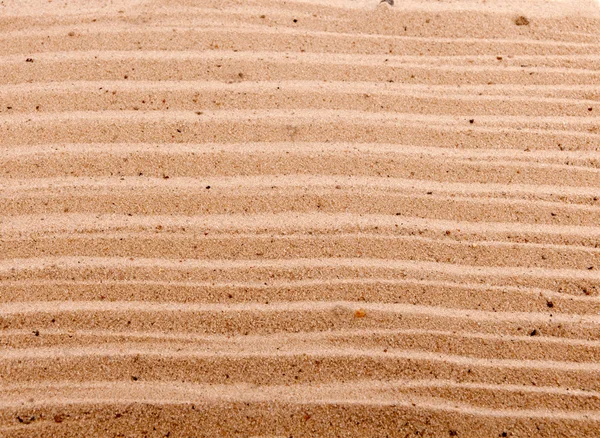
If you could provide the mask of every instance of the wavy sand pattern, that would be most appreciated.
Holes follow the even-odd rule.
[[[95,436],[399,436],[519,437],[599,436],[600,424],[600,9],[591,1],[395,0],[395,6],[364,0],[267,0],[3,1],[0,8],[0,437]]]

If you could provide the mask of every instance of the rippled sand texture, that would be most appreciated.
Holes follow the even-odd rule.
[[[557,3],[449,2],[396,0],[396,6],[351,0],[334,2],[194,0],[55,2],[2,3],[0,14],[0,437],[118,436],[448,436],[517,437],[598,436],[600,428],[600,20],[590,3],[580,10]]]

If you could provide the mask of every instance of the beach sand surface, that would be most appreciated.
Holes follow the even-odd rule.
[[[368,0],[164,0],[2,1],[0,10],[0,437],[195,437],[208,436],[521,437],[598,436],[600,426],[600,9],[595,1],[395,0],[395,6]]]

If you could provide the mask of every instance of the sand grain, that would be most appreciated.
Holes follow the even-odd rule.
[[[0,4],[0,435],[4,437],[87,436],[457,436],[462,437],[597,436],[600,426],[600,11],[594,1],[547,1],[312,0],[292,1],[99,0],[83,2],[27,0]]]

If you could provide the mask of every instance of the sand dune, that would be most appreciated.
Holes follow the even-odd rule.
[[[364,0],[238,1],[187,0],[29,1],[0,3],[0,433],[1,437],[64,436],[471,436],[475,437],[598,436],[600,424],[600,8],[595,1],[395,0],[395,6]]]

